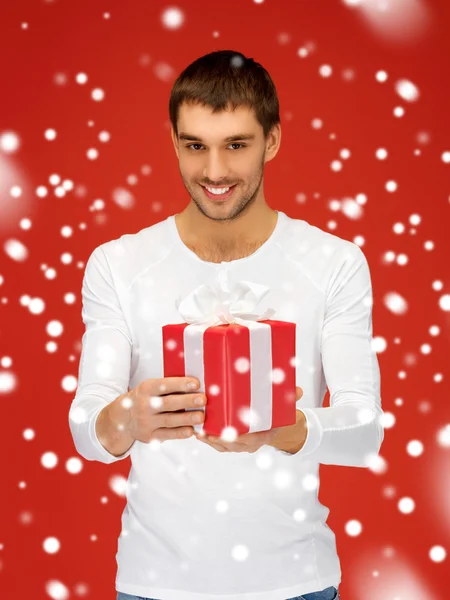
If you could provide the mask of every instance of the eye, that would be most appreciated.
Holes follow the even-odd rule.
[[[186,148],[191,149],[195,152],[196,150],[193,149],[192,146],[201,146],[201,144],[197,143],[192,143],[194,144],[187,145]],[[242,147],[242,148],[246,146],[245,144],[235,143],[231,143],[230,145],[238,146]]]

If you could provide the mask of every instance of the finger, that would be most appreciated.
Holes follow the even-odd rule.
[[[243,453],[243,452],[252,453],[261,447],[262,444],[245,444],[237,442],[230,443],[225,446],[214,440],[217,438],[209,438],[210,445],[223,447],[226,451],[230,452]]]
[[[250,444],[242,441],[238,438],[232,442],[227,442],[223,440],[219,437],[211,436],[207,436],[207,440],[213,444],[217,444],[223,447],[229,451],[235,451],[237,452],[242,451],[246,451],[255,444]]]
[[[171,439],[186,439],[190,437],[195,433],[192,427],[172,427],[170,428],[160,428],[153,430],[152,435],[152,440],[155,439],[159,441],[165,441]]]
[[[194,392],[199,390],[199,387],[193,389],[188,387],[189,382],[195,382],[199,384],[198,378],[192,377],[164,377],[160,378],[153,378],[145,380],[140,384],[140,387],[143,392],[159,396],[179,392]]]
[[[204,411],[207,403],[207,399],[205,394],[200,392],[183,392],[161,395],[157,395],[154,391],[148,390],[144,392],[141,387],[139,394],[140,402],[145,410],[147,406],[155,413],[176,412],[182,412],[194,410],[199,410]],[[198,398],[202,401],[200,403],[196,402]]]
[[[217,450],[221,452],[229,452],[230,450],[226,447],[218,443],[214,443],[212,442],[208,439],[202,438],[204,439],[197,437],[198,440],[202,442]]]
[[[181,412],[185,410],[199,410],[204,411],[207,403],[205,394],[201,393],[176,393],[158,397],[151,396],[153,405],[160,406],[157,410],[159,412]],[[196,402],[197,398],[202,399],[200,404]]]
[[[199,425],[205,421],[205,413],[200,410],[182,410],[178,411],[173,411],[159,412],[154,414],[153,418],[159,428],[170,428],[186,426],[194,429],[194,425]]]
[[[237,437],[232,443],[241,445],[250,446],[256,445],[258,444],[265,443],[265,440],[271,436],[273,429],[269,430],[266,430],[258,432],[254,432],[246,434],[243,434]],[[221,438],[216,438],[212,435],[212,440]]]

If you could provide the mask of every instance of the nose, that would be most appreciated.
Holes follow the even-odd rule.
[[[228,172],[228,168],[225,160],[223,156],[221,156],[219,152],[210,152],[205,165],[203,172],[203,176],[205,180],[211,182],[216,182],[212,185],[220,185],[220,182],[228,179],[232,182],[232,179],[227,177]]]

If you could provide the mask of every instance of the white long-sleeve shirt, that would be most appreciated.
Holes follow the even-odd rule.
[[[70,409],[69,424],[76,449],[83,458],[108,464],[131,457],[131,468],[126,488],[127,503],[122,515],[122,530],[118,541],[116,591],[163,600],[284,600],[341,583],[341,572],[334,534],[326,523],[330,510],[319,501],[319,464],[367,467],[378,453],[383,439],[379,365],[372,344],[372,288],[367,259],[358,246],[278,210],[278,221],[270,238],[249,257],[217,263],[202,260],[182,242],[173,215],[151,226],[95,247],[87,262],[82,285],[82,316],[86,329],[83,336],[77,390]],[[296,407],[305,413],[308,431],[305,445],[294,455],[266,445],[253,453],[219,452],[194,437],[146,444],[136,440],[126,453],[116,458],[103,447],[96,436],[95,423],[101,408],[145,379],[163,377],[162,325],[183,322],[174,303],[225,269],[230,282],[247,279],[270,287],[258,308],[276,308],[274,319],[296,322],[296,383],[304,392]],[[322,407],[327,385],[330,392],[330,407]]]

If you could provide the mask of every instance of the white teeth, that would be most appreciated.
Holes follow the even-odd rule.
[[[225,193],[230,189],[230,187],[226,188],[219,188],[213,189],[206,187],[207,190],[211,193],[218,195]]]

